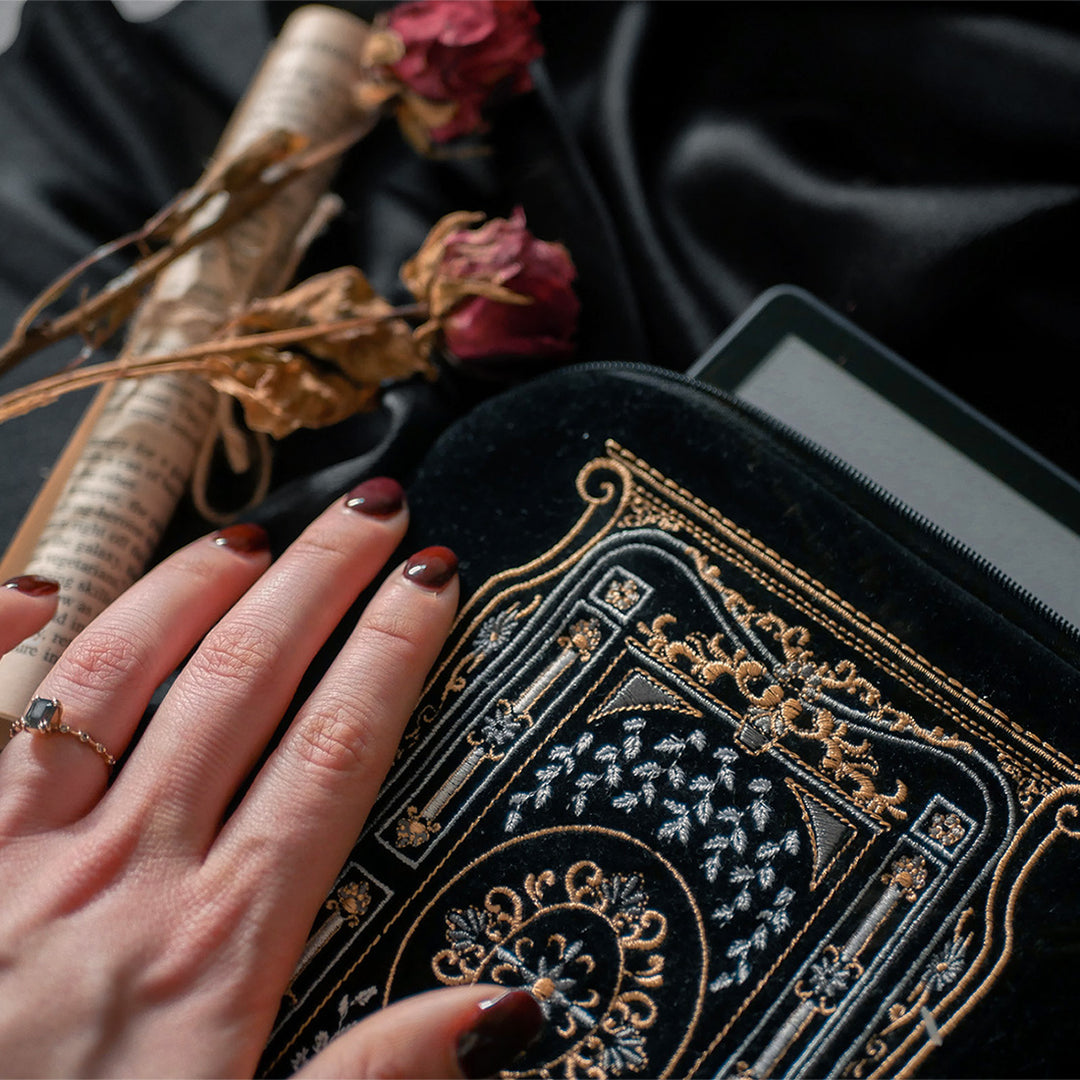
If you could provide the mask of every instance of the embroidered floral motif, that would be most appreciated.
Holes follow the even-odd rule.
[[[926,835],[947,847],[955,846],[963,837],[966,831],[962,822],[958,815],[952,812],[937,811],[933,814],[926,829]]]
[[[933,992],[941,991],[956,981],[968,965],[965,958],[970,937],[959,940],[950,940],[932,960],[923,977],[925,985]]]
[[[628,611],[637,603],[640,597],[640,592],[637,584],[632,578],[621,581],[613,580],[609,585],[604,597],[606,603],[620,611]]]
[[[834,1011],[838,1002],[863,973],[863,967],[857,960],[845,958],[837,947],[830,944],[824,948],[821,958],[811,966],[808,979],[799,981],[795,987],[795,994],[804,1000],[815,999],[816,1008],[819,1012],[828,1013]]]
[[[519,615],[515,606],[490,616],[482,623],[474,639],[474,650],[485,655],[492,655],[498,652],[509,643],[517,626]]]
[[[327,901],[325,906],[329,909],[338,913],[345,924],[352,928],[358,927],[361,917],[365,914],[371,903],[372,898],[370,887],[367,882],[350,882],[342,886],[338,891],[337,896]]]
[[[528,874],[520,886],[501,884],[489,890],[481,903],[451,910],[446,916],[445,947],[432,958],[432,969],[439,981],[449,986],[482,980],[509,988],[528,989],[536,998],[564,1049],[557,1059],[528,1075],[573,1077],[616,1076],[648,1069],[644,1031],[655,1023],[659,1008],[650,991],[663,985],[665,959],[661,949],[667,937],[667,919],[653,907],[638,875],[608,874],[598,864],[584,859],[574,864],[561,876],[551,869]],[[612,935],[618,950],[615,969],[610,962]],[[601,952],[610,958],[605,966],[598,961]]]
[[[834,666],[816,660],[807,646],[809,634],[803,627],[789,627],[771,612],[756,619],[754,609],[731,589],[727,609],[771,633],[782,648],[785,660],[771,668],[761,660],[749,658],[746,648],[717,633],[709,635],[693,632],[680,639],[669,638],[668,628],[677,621],[671,614],[658,615],[650,624],[640,623],[638,628],[646,637],[646,647],[651,655],[675,666],[688,665],[690,675],[707,687],[722,679],[729,679],[745,703],[739,740],[756,754],[790,740],[804,740],[821,745],[820,769],[850,791],[851,800],[873,815],[904,819],[908,815],[900,806],[907,798],[907,785],[897,779],[894,794],[884,794],[877,789],[878,765],[866,740],[856,741],[850,735],[848,723],[837,715],[847,706],[837,695],[850,696],[863,708],[871,706],[866,719],[878,718],[888,710],[903,716],[881,701],[877,690],[858,675],[853,665],[845,660]]]
[[[338,1014],[338,1023],[334,1031],[320,1030],[313,1036],[311,1045],[292,1055],[291,1064],[293,1071],[297,1071],[312,1057],[322,1051],[334,1037],[351,1027],[357,1020],[349,1020],[350,1014],[354,1009],[362,1009],[377,995],[377,989],[374,985],[354,995],[346,994],[339,999],[337,1010]]]
[[[896,888],[903,898],[911,902],[916,901],[918,892],[925,886],[928,877],[925,859],[920,855],[913,856],[901,856],[892,863],[889,869],[881,878],[882,882]]]
[[[398,822],[395,840],[396,846],[401,849],[412,847],[420,847],[426,844],[432,835],[440,831],[441,824],[427,820],[422,816],[416,806],[409,806],[406,811],[406,815]]]
[[[566,634],[561,636],[557,640],[557,644],[564,649],[572,647],[577,650],[582,661],[586,662],[602,641],[599,624],[596,619],[580,619],[570,626]]]

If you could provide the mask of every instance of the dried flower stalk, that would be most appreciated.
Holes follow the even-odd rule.
[[[229,228],[312,169],[336,157],[362,138],[376,122],[377,116],[366,115],[345,133],[316,146],[307,148],[303,137],[284,131],[273,131],[226,164],[205,183],[180,196],[134,233],[102,246],[47,287],[29,306],[18,321],[9,340],[0,349],[0,374],[44,347],[78,333],[92,348],[103,344],[123,325],[141,300],[142,292],[162,270],[182,255]],[[42,310],[61,296],[86,270],[107,256],[132,244],[141,244],[164,235],[170,238],[166,246],[143,258],[75,308],[56,319],[33,324]],[[207,225],[174,239],[174,234],[214,197],[224,195],[226,200],[220,214]]]

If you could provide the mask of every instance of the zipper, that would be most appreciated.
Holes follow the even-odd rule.
[[[590,362],[574,366],[575,370],[611,371],[616,370],[647,374],[694,390],[718,401],[791,446],[797,453],[823,464],[860,488],[947,551],[964,559],[999,588],[1008,594],[1080,649],[1080,629],[1001,570],[989,560],[841,458],[760,408],[721,389],[678,372],[645,364],[628,362],[613,363]]]

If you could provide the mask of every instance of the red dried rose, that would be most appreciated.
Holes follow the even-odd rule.
[[[414,93],[429,102],[448,103],[453,108],[431,113],[427,136],[439,143],[464,134],[486,129],[480,111],[495,87],[505,86],[515,93],[533,88],[527,65],[543,53],[534,31],[539,18],[530,0],[416,0],[395,6],[388,14],[388,27],[404,41],[404,57],[388,66],[395,76]]]
[[[565,246],[537,239],[527,228],[524,210],[517,206],[509,219],[492,219],[477,228],[468,228],[484,218],[481,214],[459,213],[448,215],[434,227],[416,256],[402,267],[402,278],[417,298],[428,305],[432,318],[417,334],[422,338],[440,331],[445,348],[458,360],[473,361],[507,357],[563,359],[572,352],[580,304],[571,286],[577,271]]]

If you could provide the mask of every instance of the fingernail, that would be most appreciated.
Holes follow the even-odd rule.
[[[36,575],[22,575],[11,578],[3,583],[3,587],[12,589],[29,596],[36,597],[44,597],[54,595],[59,591],[60,586],[58,581],[47,577]]]
[[[404,505],[404,491],[398,482],[390,478],[379,477],[366,480],[347,494],[345,504],[348,508],[372,517],[385,518],[390,517],[398,513]]]
[[[479,1004],[474,1021],[459,1034],[456,1047],[458,1063],[463,1075],[468,1078],[493,1077],[510,1066],[514,1059],[538,1038],[544,1026],[544,1014],[539,1004],[532,994],[524,990],[515,990]]]
[[[269,538],[267,532],[262,526],[251,523],[239,523],[225,527],[213,535],[212,539],[214,544],[242,554],[254,554],[266,551],[269,547]]]
[[[458,567],[457,556],[449,549],[442,546],[433,546],[424,549],[411,556],[406,563],[403,572],[405,577],[417,584],[433,591],[440,591],[454,578]]]

